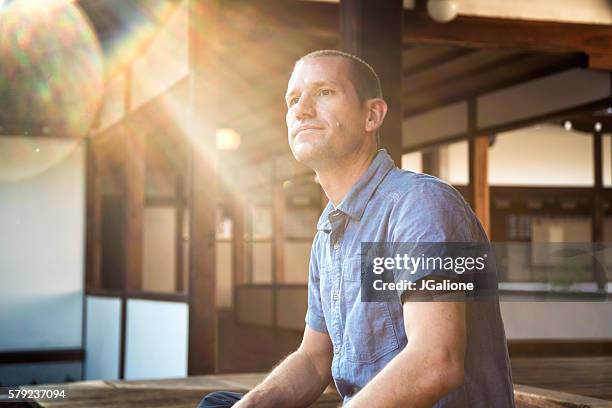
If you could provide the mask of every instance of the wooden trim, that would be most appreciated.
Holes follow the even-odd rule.
[[[592,242],[604,242],[604,225],[605,219],[603,197],[603,159],[602,142],[603,136],[601,132],[597,132],[592,135],[593,145],[594,183],[593,192],[593,201],[591,221]],[[599,290],[605,290],[607,285],[607,280],[606,271],[596,259],[593,259],[593,273],[595,281]]]
[[[126,299],[123,294],[119,301],[121,301],[120,308],[120,327],[119,350],[119,379],[121,380],[125,379],[125,365],[127,354],[127,347],[126,343],[127,331],[127,303]]]
[[[85,350],[82,348],[76,348],[74,349],[63,349],[41,350],[24,350],[5,352],[0,352],[0,364],[27,364],[47,362],[82,362],[85,358]]]
[[[109,289],[91,287],[86,290],[85,294],[91,296],[105,297],[120,298],[124,295],[123,294],[121,290]]]
[[[510,357],[574,357],[597,356],[608,356],[612,355],[612,340],[587,339],[583,340],[573,339],[568,340],[560,339],[529,339],[525,340],[508,340],[508,348]]]
[[[172,293],[150,292],[130,292],[126,293],[126,300],[136,299],[141,300],[164,301],[170,302],[189,303],[189,295],[182,293]]]

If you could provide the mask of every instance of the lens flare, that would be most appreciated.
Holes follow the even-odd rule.
[[[94,119],[103,93],[103,58],[101,49],[92,26],[82,11],[72,0],[18,0],[1,3],[0,11],[0,133],[23,137],[42,136],[65,139],[61,144],[65,147],[67,139],[75,147],[87,134]],[[43,171],[52,163],[41,163],[48,157],[32,149],[23,149],[23,143],[7,143],[2,156],[10,158],[14,165],[20,161],[39,160],[37,168]],[[8,176],[3,172],[4,160],[0,164],[0,180],[6,180]],[[19,172],[12,166],[12,179]],[[51,162],[58,162],[58,156],[53,154]],[[68,153],[72,149],[61,149]],[[25,171],[28,175],[32,176],[31,171]]]

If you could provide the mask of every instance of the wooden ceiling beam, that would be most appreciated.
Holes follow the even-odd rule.
[[[440,44],[480,48],[513,48],[518,50],[551,53],[583,53],[589,56],[589,67],[597,69],[612,69],[612,30],[606,25],[585,24],[533,21],[465,16],[460,16],[448,23],[442,25],[433,21],[426,13],[410,11],[405,11],[404,16],[404,32],[403,39],[405,44]]]

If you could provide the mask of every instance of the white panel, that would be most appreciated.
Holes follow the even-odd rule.
[[[489,184],[494,185],[552,186],[593,186],[593,170],[592,137],[581,133],[565,131],[561,126],[540,125],[499,134],[495,143],[489,150]],[[516,162],[520,158],[520,165]]]
[[[130,299],[127,305],[127,322],[126,345],[125,378],[129,380],[136,379],[169,378],[183,377],[187,375],[188,317],[188,305],[183,303]]]
[[[402,169],[417,172],[422,172],[422,152],[418,151],[419,152],[408,153],[402,155],[402,166],[401,164]]]
[[[47,348],[82,348],[83,281],[85,213],[85,174],[83,145],[79,145],[62,160],[53,164],[38,174],[12,181],[0,180],[0,351]],[[72,145],[74,141],[5,138],[0,147],[14,153],[2,156],[2,160],[12,161],[11,167],[17,172],[22,156],[18,150],[12,150],[12,141],[33,150],[37,148],[42,162],[49,159],[48,152],[58,145]]]
[[[540,0],[536,1],[530,0],[497,1],[485,0],[455,0],[458,5],[460,14],[488,17],[568,22],[579,23],[612,24],[612,10],[608,0]]]
[[[132,108],[136,108],[149,100],[162,93],[174,84],[188,75],[188,46],[187,1],[182,1],[163,29],[157,34],[148,48],[132,65],[132,98],[133,104]]]
[[[252,245],[252,283],[270,283],[272,280],[272,244],[269,242],[254,242]]]
[[[176,241],[175,208],[158,206],[154,207],[145,207],[143,225],[143,288],[145,291],[168,292],[174,292],[176,289],[175,268],[176,260]]]
[[[508,339],[612,339],[612,302],[502,302],[501,307],[506,333]]]
[[[87,321],[85,347],[86,352],[85,367],[86,380],[115,380],[119,378],[120,344],[120,334],[121,306],[120,299],[103,297],[87,296]]]
[[[311,248],[311,241],[306,241],[304,242],[285,242],[284,247],[285,251],[284,258],[284,283],[307,283]]]
[[[467,102],[461,102],[436,109],[404,119],[402,129],[402,138],[404,147],[408,147],[424,143],[431,142],[443,139],[447,137],[467,132]]]
[[[217,242],[216,247],[216,263],[217,289],[216,293],[217,297],[217,308],[228,308],[232,307],[232,242]]]
[[[479,128],[503,124],[573,107],[609,97],[610,81],[609,73],[600,71],[593,71],[577,68],[543,78],[534,80],[482,96],[477,99],[478,123]]]
[[[468,142],[463,141],[443,146],[439,148],[440,162],[440,178],[453,185],[469,185],[469,159]]]

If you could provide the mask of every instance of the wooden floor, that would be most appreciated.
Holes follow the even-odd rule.
[[[527,385],[608,400],[612,401],[612,356],[603,356],[601,357],[580,357],[512,358],[511,360],[514,383]]]

